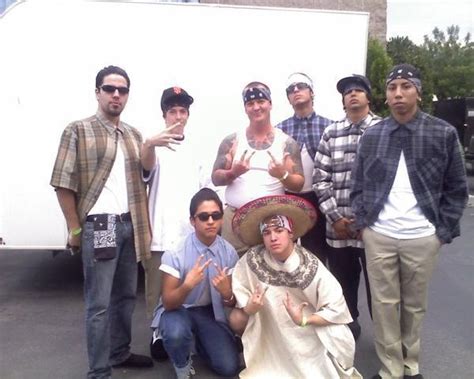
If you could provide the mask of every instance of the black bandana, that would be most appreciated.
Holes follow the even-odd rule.
[[[260,99],[265,99],[271,102],[271,98],[270,91],[264,88],[258,87],[253,87],[246,89],[243,94],[243,98],[244,104],[248,102],[249,101]]]

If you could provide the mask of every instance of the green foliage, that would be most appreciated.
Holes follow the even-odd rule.
[[[372,89],[371,109],[375,113],[381,116],[386,116],[389,112],[385,104],[385,79],[388,72],[392,66],[392,60],[387,54],[383,45],[377,39],[370,39],[368,45],[366,74],[371,83]]]
[[[369,40],[367,56],[367,75],[373,86],[373,95],[372,108],[377,114],[385,115],[389,112],[384,105],[385,97],[385,78],[392,65],[403,63],[410,63],[421,71],[423,91],[422,96],[422,108],[428,112],[432,112],[432,102],[434,94],[439,100],[450,98],[474,97],[474,44],[469,33],[461,41],[459,35],[459,27],[454,25],[447,28],[446,34],[438,28],[434,29],[431,36],[425,36],[423,45],[415,45],[408,37],[396,37],[389,40],[385,49],[377,40]]]
[[[459,26],[452,26],[447,28],[447,35],[436,27],[432,32],[433,36],[432,39],[425,35],[422,47],[426,53],[427,61],[427,65],[432,74],[434,93],[439,100],[443,99],[459,97],[470,97],[474,96],[474,44],[471,40],[469,32],[461,43],[459,37]]]

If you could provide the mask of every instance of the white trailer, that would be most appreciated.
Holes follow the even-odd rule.
[[[334,119],[343,117],[341,99],[335,88],[336,80],[350,73],[365,73],[369,13],[322,11],[302,9],[246,7],[196,4],[176,4],[139,1],[65,1],[32,0],[19,2],[0,18],[0,249],[24,249],[63,250],[68,233],[54,191],[49,182],[62,130],[70,122],[93,114],[97,106],[94,94],[95,75],[102,67],[112,64],[123,67],[131,76],[130,100],[121,118],[142,131],[144,136],[152,135],[163,127],[160,105],[161,90],[172,85],[181,85],[195,98],[186,133],[199,136],[203,150],[198,157],[212,164],[219,143],[223,137],[248,125],[241,98],[241,88],[250,81],[257,80],[267,83],[272,90],[273,102],[272,120],[275,124],[293,114],[285,94],[285,81],[290,72],[301,71],[308,73],[315,82],[315,102],[317,112]]]

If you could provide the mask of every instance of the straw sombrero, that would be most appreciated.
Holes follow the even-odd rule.
[[[304,235],[310,229],[314,226],[317,218],[316,211],[312,204],[305,200],[299,197],[291,195],[273,195],[259,198],[249,202],[238,209],[235,214],[232,221],[232,226],[233,230],[246,245],[253,246],[263,242],[259,227],[260,222],[272,215],[283,215],[290,218],[293,222],[293,230],[294,238],[296,239]]]

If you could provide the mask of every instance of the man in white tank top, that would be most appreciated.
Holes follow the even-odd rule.
[[[222,232],[222,236],[233,245],[241,256],[248,248],[232,231],[232,219],[236,209],[250,201],[263,196],[284,194],[285,190],[299,192],[304,184],[304,178],[299,147],[293,139],[280,130],[273,127],[270,118],[270,113],[272,108],[271,95],[269,87],[260,82],[252,82],[244,87],[242,94],[245,110],[250,122],[245,130],[231,134],[221,142],[212,172],[212,180],[215,186],[227,186],[225,193],[226,205]]]

